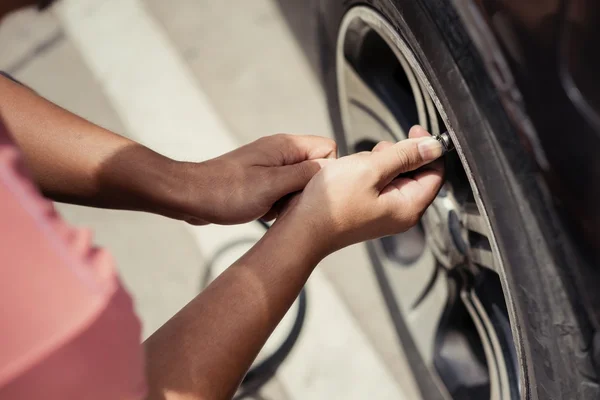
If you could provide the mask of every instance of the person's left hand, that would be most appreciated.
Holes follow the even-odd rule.
[[[244,223],[263,217],[269,219],[277,217],[277,202],[289,194],[302,190],[310,180],[320,169],[325,159],[336,158],[337,147],[334,141],[323,137],[279,134],[262,138],[219,157],[200,163],[186,165],[186,179],[188,187],[179,211],[180,218],[192,224],[198,225],[207,223],[232,224]]]

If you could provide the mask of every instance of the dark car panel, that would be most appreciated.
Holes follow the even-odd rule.
[[[600,202],[600,193],[595,184],[600,178],[600,160],[595,155],[596,149],[600,144],[600,126],[598,126],[599,82],[594,76],[594,71],[600,71],[598,52],[593,50],[600,38],[600,32],[597,24],[599,5],[595,0],[580,0],[564,1],[554,0],[534,1],[506,0],[502,1],[480,0],[476,2],[489,30],[493,32],[509,65],[524,103],[525,109],[535,128],[535,143],[527,143],[534,148],[538,144],[547,165],[543,165],[536,157],[549,187],[555,204],[575,236],[575,241],[591,262],[597,263],[600,258],[600,215],[596,207]],[[468,6],[469,2],[455,2],[459,5]],[[494,51],[488,48],[479,51]]]
[[[562,83],[567,93],[581,114],[594,129],[598,133],[600,133],[600,81],[596,75],[600,70],[600,55],[597,42],[600,37],[600,3],[593,0],[573,0],[568,3],[566,10],[566,18],[560,38],[560,55]]]

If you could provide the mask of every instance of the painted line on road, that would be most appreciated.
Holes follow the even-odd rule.
[[[57,5],[55,9],[69,37],[78,48],[128,130],[129,135],[153,149],[176,159],[197,161],[211,158],[236,148],[236,140],[216,114],[209,99],[198,86],[193,76],[162,30],[138,0],[66,0]],[[299,400],[340,399],[350,400],[377,399],[403,399],[401,391],[327,278],[318,269],[309,280],[309,309],[306,325],[296,349],[277,376],[291,397]],[[234,227],[190,227],[202,253],[209,258],[223,245],[241,237],[258,237],[262,231],[252,224]]]

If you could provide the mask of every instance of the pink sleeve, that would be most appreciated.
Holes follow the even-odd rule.
[[[82,399],[139,399],[145,395],[143,354],[140,343],[140,324],[134,313],[131,299],[120,284],[111,258],[105,251],[92,247],[90,232],[72,228],[60,219],[50,202],[44,199],[30,182],[22,166],[19,154],[0,123],[0,392],[0,399],[43,399],[47,400]]]

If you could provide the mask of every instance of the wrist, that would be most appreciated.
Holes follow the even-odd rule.
[[[182,218],[179,214],[180,206],[185,196],[185,188],[184,163],[180,163],[153,151],[141,145],[135,144],[127,147],[95,170],[85,182],[90,182],[88,188],[76,193],[66,200],[73,203],[111,208],[144,211],[163,215],[175,218]]]
[[[287,252],[293,252],[294,256],[305,257],[304,262],[317,264],[334,251],[326,235],[323,235],[323,230],[311,223],[309,219],[304,218],[293,211],[280,217],[273,225],[265,237],[274,236],[280,241],[282,247],[285,247]]]
[[[153,213],[168,215],[174,215],[178,214],[181,202],[184,197],[184,188],[182,174],[182,167],[181,163],[158,154],[152,154],[152,161],[146,163],[142,169],[137,172],[136,184],[131,186],[132,189],[140,200],[140,208]]]
[[[205,163],[202,162],[198,163],[169,160],[170,162],[164,165],[164,172],[159,180],[159,200],[158,204],[161,209],[160,213],[175,218],[185,220],[192,223],[199,222],[207,223],[212,222],[210,216],[209,207],[211,200],[209,197],[210,191],[210,185]]]

